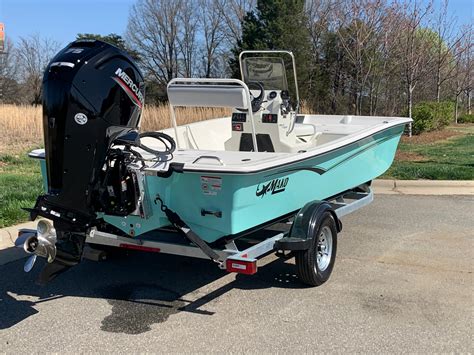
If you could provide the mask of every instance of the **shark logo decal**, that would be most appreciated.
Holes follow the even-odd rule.
[[[257,197],[261,197],[263,198],[267,193],[274,194],[280,193],[284,191],[288,183],[289,179],[288,177],[284,178],[280,178],[274,179],[267,183],[260,185],[260,183],[257,187],[256,194]]]

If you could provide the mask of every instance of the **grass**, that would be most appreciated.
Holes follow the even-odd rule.
[[[33,207],[37,197],[43,190],[39,164],[38,161],[28,158],[26,150],[19,154],[5,153],[7,154],[0,154],[0,228],[15,224],[24,221],[28,219],[28,213],[20,208],[27,207]]]
[[[27,147],[36,146],[42,143],[43,138],[42,129],[42,107],[38,106],[16,105],[0,105],[0,155],[4,152],[15,153],[24,151]]]
[[[465,126],[457,126],[448,128],[458,134],[446,139],[431,141],[425,139],[425,142],[416,141],[410,143],[410,138],[404,139],[399,146],[399,154],[392,166],[383,176],[383,178],[406,179],[404,180],[419,179],[442,180],[474,180],[474,125],[469,125]]]
[[[3,152],[18,152],[32,146],[41,145],[43,141],[42,118],[42,107],[38,106],[34,107],[25,105],[0,105],[0,154]],[[232,110],[225,108],[189,107],[183,108],[179,106],[176,110],[177,125],[182,125],[206,119],[230,116]],[[171,127],[170,114],[169,106],[166,104],[154,106],[145,106],[141,121],[141,131],[150,131],[159,130]],[[301,108],[303,113],[307,112],[307,107],[303,101]]]
[[[3,152],[18,152],[32,146],[36,146],[42,144],[43,139],[42,122],[42,106],[10,105],[0,105],[0,147],[0,154]],[[206,119],[229,116],[231,113],[231,109],[217,108],[190,107],[192,108],[177,108],[176,113],[178,126]],[[170,113],[168,105],[160,105],[156,106],[145,106],[142,117],[141,124],[141,130],[146,131],[159,130],[170,127]]]

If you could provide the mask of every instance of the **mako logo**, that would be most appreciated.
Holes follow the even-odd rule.
[[[122,68],[117,68],[115,73],[116,77],[112,77],[114,81],[116,81],[122,88],[133,102],[140,108],[142,108],[144,101],[143,93],[141,92],[139,87],[125,72]]]
[[[289,179],[288,177],[284,178],[280,178],[274,179],[271,181],[265,184],[260,185],[260,183],[257,187],[256,195],[257,197],[261,197],[263,198],[267,193],[274,194],[280,193],[284,191],[288,183]]]

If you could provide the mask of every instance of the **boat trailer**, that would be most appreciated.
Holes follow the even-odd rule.
[[[276,252],[277,256],[286,257],[296,256],[299,277],[305,283],[315,286],[322,284],[329,278],[335,258],[337,233],[342,229],[340,218],[357,210],[367,205],[373,201],[373,191],[365,184],[363,188],[355,188],[323,201],[316,201],[309,203],[298,212],[286,219],[261,228],[252,233],[231,239],[227,242],[223,248],[212,248],[218,267],[226,271],[250,275],[254,274],[258,271],[257,261],[272,252]],[[193,243],[187,238],[179,238],[179,231],[173,228],[151,231],[135,238],[126,237],[101,231],[94,226],[88,234],[85,241],[91,248],[85,248],[82,258],[97,261],[106,259],[106,252],[99,249],[110,247],[183,256],[204,259],[209,259],[209,253]],[[29,229],[19,229],[17,247],[22,247],[28,253],[33,255],[26,261],[24,269],[27,273],[32,269],[37,255],[46,257],[55,251],[54,245],[56,237],[53,231],[49,238],[44,235],[49,223],[44,220],[40,220],[37,230]],[[331,235],[326,233],[331,228],[321,227],[328,218],[322,218],[326,215],[336,222],[336,233]],[[327,272],[316,278],[307,272],[315,269]],[[316,248],[316,257],[308,258],[303,254]],[[325,238],[325,244],[318,238]],[[332,239],[332,243],[328,244],[327,239]],[[39,251],[38,245],[44,249]],[[304,231],[314,232],[301,232],[301,226]],[[314,218],[307,215],[312,214]],[[42,238],[42,242],[37,241]]]

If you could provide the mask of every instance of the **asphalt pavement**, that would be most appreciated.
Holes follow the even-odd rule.
[[[367,352],[371,353],[400,352],[474,352],[473,333],[474,196],[436,196],[376,195],[373,203],[343,219],[344,228],[340,234],[335,268],[329,281],[321,287],[312,288],[302,285],[296,276],[293,260],[284,261],[271,255],[263,259],[255,276],[225,274],[208,261],[136,252],[100,263],[85,261],[42,288],[34,283],[41,265],[37,265],[28,275],[23,272],[24,259],[11,261],[0,266],[0,353],[41,352],[206,352]]]

